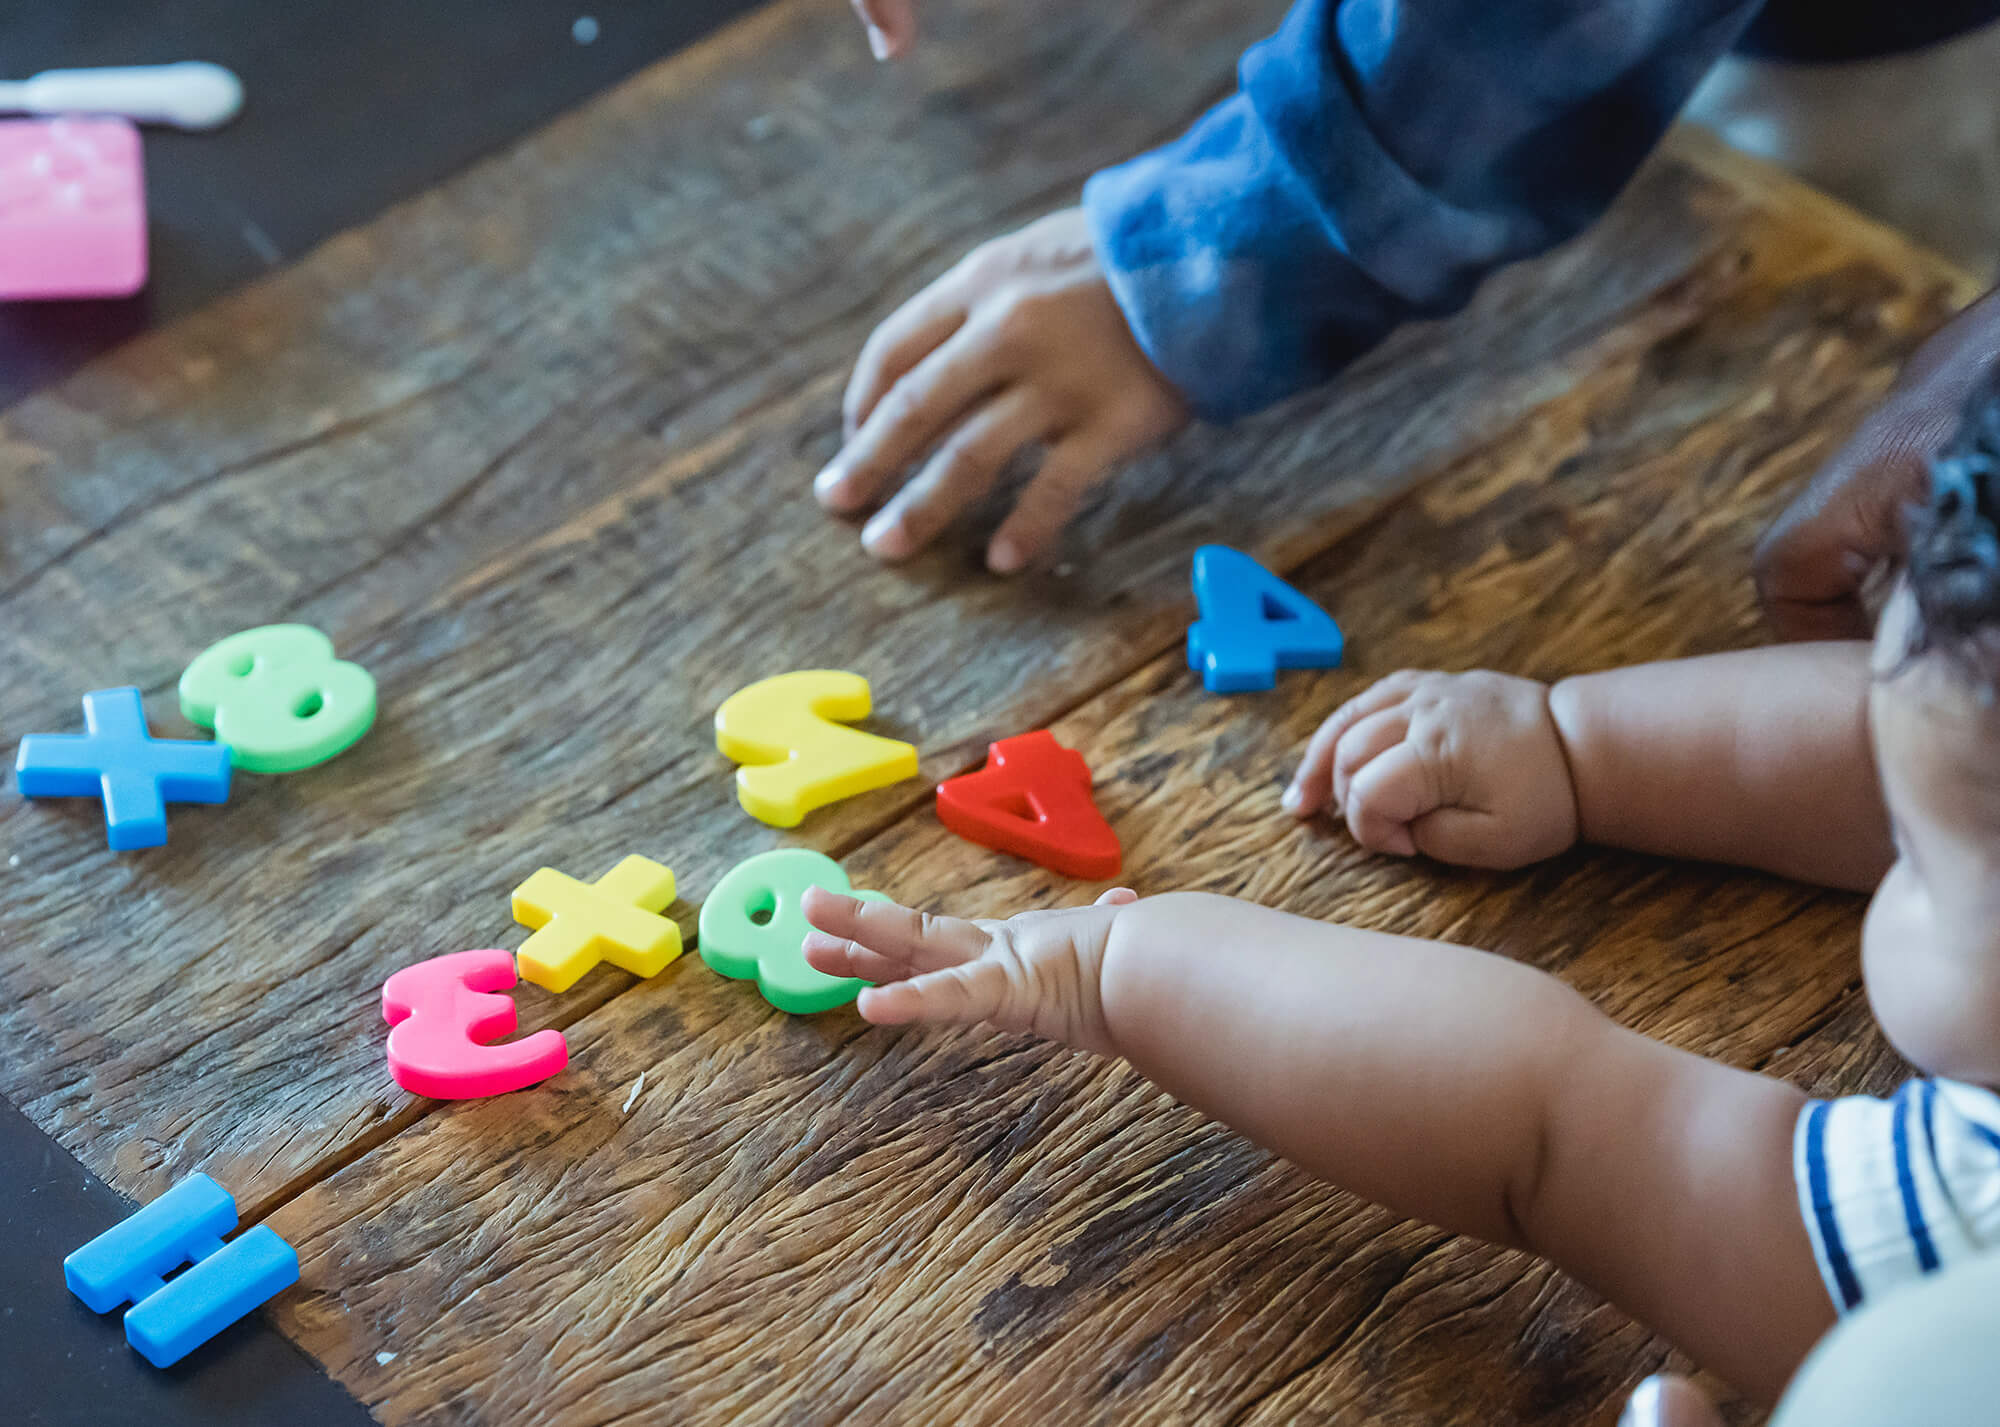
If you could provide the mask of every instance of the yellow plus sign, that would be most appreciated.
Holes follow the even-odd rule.
[[[554,992],[565,991],[602,959],[641,977],[653,976],[682,953],[682,937],[678,923],[659,914],[675,897],[675,880],[671,870],[642,856],[630,855],[591,885],[547,867],[538,870],[512,893],[512,913],[516,922],[535,930],[517,952],[518,976]]]

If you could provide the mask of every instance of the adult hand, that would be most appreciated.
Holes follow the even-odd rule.
[[[1104,470],[1182,426],[1189,417],[1183,401],[1138,347],[1101,271],[1082,210],[1068,208],[981,246],[883,322],[865,343],[843,400],[846,443],[815,480],[816,495],[831,511],[846,513],[881,504],[861,534],[869,553],[891,562],[914,555],[990,488],[1017,452],[1038,442],[1046,449],[1040,468],[990,542],[986,562],[997,573],[1013,573],[1049,548]]]
[[[1867,638],[1871,624],[1861,596],[1874,570],[1902,554],[1904,509],[1926,497],[1928,460],[1954,434],[1969,391],[2000,356],[2000,293],[1999,289],[1974,303],[1926,342],[1910,360],[1885,399],[1775,522],[1757,547],[1753,567],[1759,597],[1769,620],[1783,639]]]

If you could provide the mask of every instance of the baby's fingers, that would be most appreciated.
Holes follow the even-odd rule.
[[[1009,989],[1007,974],[997,961],[975,961],[880,986],[863,988],[856,1005],[863,1018],[878,1025],[898,1025],[921,1021],[934,1024],[973,1024],[989,1020],[999,1013]]]
[[[1410,824],[1438,807],[1438,795],[1429,767],[1413,745],[1403,741],[1366,763],[1353,778],[1344,802],[1346,821],[1355,839],[1369,850],[1413,857],[1417,850]]]
[[[867,901],[814,887],[805,893],[801,905],[807,921],[824,938],[808,935],[807,946],[819,948],[825,958],[864,956],[877,974],[860,971],[849,973],[872,980],[893,979],[949,968],[982,956],[990,942],[989,934],[974,923],[955,918],[929,915],[891,902]],[[845,949],[837,952],[830,943],[852,943]]]
[[[1362,719],[1402,702],[1418,675],[1408,670],[1387,676],[1343,704],[1324,720],[1312,737],[1282,801],[1285,808],[1300,817],[1310,817],[1328,803],[1331,792],[1335,753],[1343,735]]]
[[[854,977],[874,983],[896,982],[913,974],[907,961],[885,957],[850,939],[832,936],[812,929],[804,937],[801,949],[807,964],[823,974],[835,977]]]
[[[869,521],[862,534],[863,547],[879,559],[898,560],[910,557],[934,539],[963,509],[982,497],[1017,451],[1044,435],[1047,424],[1035,399],[1018,386],[987,403],[944,440],[919,472]]]
[[[1347,806],[1353,781],[1373,760],[1404,743],[1409,733],[1411,715],[1409,705],[1399,704],[1367,716],[1350,727],[1341,737],[1334,751],[1331,784],[1333,804],[1339,810]]]

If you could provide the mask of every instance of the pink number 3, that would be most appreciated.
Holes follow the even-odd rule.
[[[515,1042],[488,1044],[492,1039],[514,1032],[517,1012],[512,998],[498,993],[516,984],[514,957],[506,950],[469,950],[432,958],[394,973],[382,986],[382,1010],[391,1027],[386,1054],[393,1079],[410,1092],[441,1099],[485,1097],[523,1088],[556,1074],[567,1065],[567,1044],[561,1032],[548,1028]]]

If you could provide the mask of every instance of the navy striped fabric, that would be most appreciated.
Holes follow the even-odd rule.
[[[1801,1115],[1794,1144],[1795,1172],[1803,1215],[1828,1292],[1844,1313],[1876,1299],[1895,1286],[2000,1246],[2000,1096],[1982,1087],[1946,1080],[1912,1080],[1890,1098],[1856,1097],[1812,1102]]]

